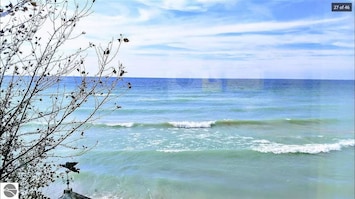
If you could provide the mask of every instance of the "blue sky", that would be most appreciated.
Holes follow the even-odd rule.
[[[120,32],[131,40],[122,47],[119,58],[127,68],[129,77],[182,77],[191,78],[195,77],[210,78],[286,78],[319,79],[354,79],[354,12],[331,12],[331,1],[327,0],[160,0],[96,0],[93,9],[94,13],[82,21],[80,28],[87,32],[84,39],[80,39],[76,42],[82,42],[86,39],[96,42],[104,43],[114,37],[118,39]],[[354,4],[354,0],[343,0]]]

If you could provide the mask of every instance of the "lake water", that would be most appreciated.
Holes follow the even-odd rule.
[[[256,79],[252,80],[232,79],[162,79],[126,78],[132,85],[132,89],[118,99],[122,108],[108,115],[104,115],[94,122],[90,123],[82,144],[93,145],[98,141],[97,145],[90,151],[82,156],[73,158],[72,161],[79,161],[80,174],[73,174],[74,181],[72,185],[74,191],[96,198],[163,198],[174,199],[189,198],[196,199],[261,198],[354,198],[354,81],[306,80],[270,80]],[[46,190],[50,197],[56,198],[60,196],[65,186],[61,181]],[[119,96],[120,88],[113,95]]]

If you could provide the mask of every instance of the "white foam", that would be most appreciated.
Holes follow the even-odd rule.
[[[169,153],[173,153],[188,152],[192,151],[194,150],[184,149],[162,149],[160,150],[156,150],[159,152]]]
[[[134,123],[132,122],[128,122],[126,123],[108,123],[105,125],[109,126],[113,126],[113,127],[117,126],[129,128],[134,126]]]
[[[253,143],[266,144],[270,143],[270,141],[264,139],[262,140],[254,140],[252,141]]]
[[[169,122],[169,124],[175,127],[180,128],[211,128],[214,123],[215,125],[215,121],[211,121],[197,122],[184,121],[182,122]]]
[[[335,143],[321,144],[315,144],[293,145],[281,144],[279,143],[271,142],[263,140],[259,142],[254,142],[258,144],[257,146],[252,147],[252,150],[264,153],[284,154],[287,153],[305,153],[310,154],[327,153],[331,151],[338,151],[345,147],[351,147],[355,146],[355,140],[349,139],[345,140],[341,140]]]

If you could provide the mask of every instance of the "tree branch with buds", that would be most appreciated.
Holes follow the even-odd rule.
[[[24,0],[0,6],[0,130],[0,180],[21,183],[21,198],[45,198],[40,190],[56,179],[56,170],[58,166],[53,157],[62,157],[55,150],[62,147],[82,152],[88,150],[86,146],[80,149],[73,145],[72,135],[84,135],[88,123],[93,121],[100,110],[103,106],[111,106],[112,111],[122,107],[117,105],[117,97],[113,98],[111,94],[119,88],[123,88],[122,95],[132,87],[129,83],[125,83],[122,77],[126,72],[123,65],[115,62],[121,45],[130,41],[122,35],[118,39],[113,39],[104,46],[97,44],[91,43],[72,52],[67,52],[64,47],[69,41],[74,40],[87,33],[73,34],[80,20],[90,15],[94,1],[87,1],[83,4],[79,4],[74,1],[64,1],[49,0],[43,1]],[[85,60],[89,50],[95,51],[97,58],[97,71],[92,74],[87,73]],[[78,111],[87,104],[93,105],[83,118],[75,117]],[[73,75],[77,76],[71,85],[67,87],[64,82],[68,75]],[[50,24],[50,28],[44,28],[45,24]],[[120,83],[126,87],[119,87]],[[30,124],[38,124],[34,126]]]

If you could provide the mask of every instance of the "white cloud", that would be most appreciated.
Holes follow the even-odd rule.
[[[354,39],[353,34],[354,28],[352,15],[332,15],[300,17],[292,20],[279,20],[273,16],[272,8],[261,4],[256,7],[248,9],[247,18],[236,18],[241,20],[234,20],[229,10],[238,7],[238,1],[216,0],[200,0],[160,1],[140,0],[135,3],[131,1],[126,4],[117,4],[110,0],[108,4],[113,8],[117,8],[117,13],[111,11],[107,13],[102,11],[102,9],[85,19],[78,28],[79,31],[85,30],[88,34],[77,43],[82,43],[89,40],[96,42],[108,41],[113,37],[117,37],[122,33],[130,39],[129,43],[124,45],[120,59],[127,65],[130,76],[171,76],[175,74],[182,75],[187,73],[191,76],[236,76],[255,77],[260,75],[275,76],[300,77],[308,72],[314,76],[327,77],[334,71],[332,67],[341,65],[344,77],[349,78],[349,74],[353,74]],[[217,4],[222,5],[221,12],[210,14],[208,9],[214,9]],[[258,16],[264,16],[265,18],[250,18],[253,13]],[[198,12],[205,12],[205,14],[198,14]],[[178,14],[174,11],[183,11]]]

